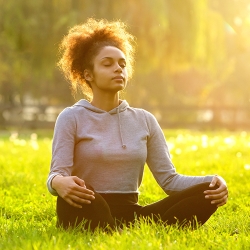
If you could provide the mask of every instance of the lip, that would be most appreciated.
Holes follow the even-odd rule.
[[[111,79],[115,80],[124,80],[124,77],[122,76],[116,76]]]

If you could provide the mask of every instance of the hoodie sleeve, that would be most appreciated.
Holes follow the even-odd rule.
[[[47,185],[49,192],[53,195],[58,195],[56,191],[51,187],[51,181],[56,175],[69,176],[71,175],[71,169],[73,165],[74,150],[76,130],[76,123],[74,115],[70,108],[67,108],[61,112],[58,117],[56,121],[54,132],[52,147],[52,157],[50,171],[47,181]]]
[[[147,163],[154,177],[163,190],[168,194],[170,194],[174,192],[183,190],[191,186],[205,182],[211,182],[213,176],[190,176],[178,174],[170,158],[170,154],[167,145],[163,132],[158,123],[156,119],[151,113],[144,111],[145,116],[149,132],[147,144]]]

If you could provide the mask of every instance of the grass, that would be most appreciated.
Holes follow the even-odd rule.
[[[227,205],[220,208],[205,225],[195,231],[189,229],[179,230],[174,227],[165,227],[161,225],[150,225],[145,221],[139,221],[134,228],[126,228],[122,234],[116,233],[110,235],[100,231],[93,233],[88,232],[82,233],[76,230],[66,232],[56,228],[55,198],[48,193],[45,184],[50,165],[52,132],[39,131],[35,133],[25,132],[18,134],[11,132],[1,132],[0,137],[0,167],[1,171],[0,182],[0,249],[23,250],[43,250],[98,249],[176,249],[250,249],[250,153],[250,132],[231,132],[225,131],[203,132],[183,130],[166,130],[165,133],[173,161],[179,173],[190,175],[220,174],[227,180],[229,191],[229,200]],[[162,198],[166,195],[158,186],[146,167],[144,178],[140,190],[140,204],[147,204]]]

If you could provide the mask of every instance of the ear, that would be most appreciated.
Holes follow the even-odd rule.
[[[93,76],[92,72],[88,69],[85,69],[83,73],[84,75],[84,79],[90,82],[93,81]]]

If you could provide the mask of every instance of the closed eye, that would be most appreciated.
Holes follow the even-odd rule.
[[[126,66],[126,64],[119,64],[121,68],[125,68]]]
[[[114,59],[109,57],[106,57],[102,59],[103,63],[102,61],[103,66],[108,67],[113,65],[114,61]],[[118,62],[120,67],[123,68],[127,67],[126,66],[126,60],[123,58],[121,58]]]
[[[104,66],[107,67],[113,65],[110,63],[105,63]]]

